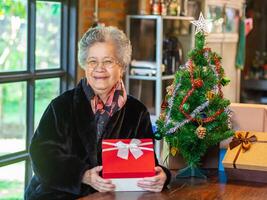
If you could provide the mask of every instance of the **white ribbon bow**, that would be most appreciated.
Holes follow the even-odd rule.
[[[121,141],[117,142],[118,143],[103,142],[103,144],[114,146],[113,148],[109,148],[103,149],[103,152],[107,151],[118,150],[117,155],[119,157],[123,159],[128,160],[129,154],[129,150],[136,160],[144,154],[142,150],[154,151],[153,150],[153,148],[141,147],[143,146],[151,144],[154,144],[151,142],[142,143],[141,140],[137,139],[132,139],[129,144],[127,144]]]

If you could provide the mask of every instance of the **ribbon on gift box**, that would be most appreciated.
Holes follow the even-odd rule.
[[[230,149],[232,149],[236,147],[241,144],[241,147],[243,150],[245,152],[250,149],[252,142],[256,142],[257,141],[257,137],[254,135],[253,135],[249,137],[248,138],[249,132],[246,132],[246,134],[244,137],[243,134],[240,132],[236,132],[236,133],[229,145],[230,147]]]
[[[245,152],[251,148],[251,145],[253,142],[257,142],[257,137],[254,135],[253,135],[249,137],[248,138],[249,132],[246,132],[245,136],[240,132],[236,132],[236,133],[229,145],[230,149],[231,150],[236,147],[240,145],[240,147],[234,159],[233,163],[233,167],[236,168],[236,162],[239,155],[241,151],[242,148],[244,153]]]
[[[102,150],[104,152],[109,151],[118,150],[117,155],[119,157],[123,159],[128,160],[129,155],[129,151],[132,154],[135,159],[137,159],[143,155],[143,151],[141,150],[153,151],[153,148],[143,147],[144,146],[153,144],[153,142],[146,142],[142,143],[141,140],[137,139],[131,139],[130,143],[128,144],[121,141],[114,143],[104,141],[101,143],[112,146],[114,146],[110,148],[106,148]]]

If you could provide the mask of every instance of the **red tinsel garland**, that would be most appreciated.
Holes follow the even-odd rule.
[[[219,58],[216,56],[214,58],[216,69],[216,73],[217,71],[218,75],[220,75],[220,71],[221,67]],[[222,99],[223,97],[223,93],[221,88],[221,84],[219,80],[218,85],[219,93],[221,97]],[[220,77],[219,78],[220,80]]]
[[[197,121],[197,119],[192,117],[191,115],[184,111],[183,106],[186,102],[187,100],[192,94],[195,91],[196,87],[196,82],[194,79],[193,73],[194,69],[193,61],[190,59],[188,63],[189,64],[189,68],[191,85],[192,86],[190,90],[188,91],[186,95],[183,99],[181,105],[179,106],[179,110],[183,113],[186,118],[192,121]],[[221,113],[225,110],[221,109],[217,111],[216,111],[214,115],[208,117],[203,119],[202,120],[203,123],[206,123],[214,121],[217,116],[221,114]],[[216,68],[216,72],[220,75],[220,69],[221,67],[219,58],[215,55],[214,58],[214,60]],[[220,96],[223,97],[223,94],[221,88],[221,84],[222,83],[218,82],[218,87]],[[210,48],[205,48],[204,51],[211,51]],[[200,79],[198,79],[198,81],[203,81]]]

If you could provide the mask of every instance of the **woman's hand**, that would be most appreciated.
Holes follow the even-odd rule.
[[[102,170],[102,166],[98,166],[86,171],[83,176],[82,182],[86,184],[91,186],[92,187],[96,190],[100,192],[105,192],[114,191],[116,185],[112,184],[111,180],[103,179],[103,178],[99,176],[99,172]]]
[[[157,166],[156,168],[155,166],[156,176],[143,178],[142,180],[138,181],[138,186],[144,189],[145,190],[155,192],[161,192],[163,188],[165,182],[167,178],[166,174],[165,173],[161,167]]]

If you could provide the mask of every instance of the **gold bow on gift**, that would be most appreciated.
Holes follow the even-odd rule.
[[[252,142],[256,142],[257,141],[257,137],[254,135],[253,135],[249,137],[248,138],[249,131],[248,133],[247,131],[245,136],[241,133],[243,132],[236,132],[235,135],[229,145],[230,149],[231,150],[241,144],[241,148],[243,149],[243,152],[245,152],[250,149]]]

